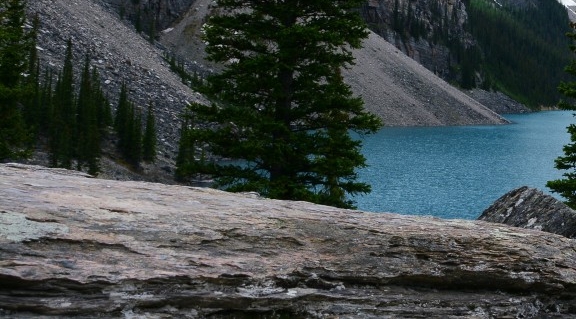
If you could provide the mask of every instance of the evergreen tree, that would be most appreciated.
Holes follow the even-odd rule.
[[[128,124],[130,105],[128,98],[126,83],[122,83],[121,89],[115,115],[114,122],[114,127],[118,135],[119,141],[119,146],[118,144],[120,150],[124,149],[125,137],[127,135],[126,128]]]
[[[0,3],[0,161],[12,158],[22,157],[29,154],[30,134],[26,127],[21,109],[22,103],[25,97],[29,93],[21,75],[27,71],[27,55],[34,44],[24,31],[23,27],[25,20],[25,0],[5,0]]]
[[[156,135],[155,118],[153,110],[153,105],[151,101],[148,107],[146,119],[146,123],[145,130],[143,138],[142,147],[143,148],[142,153],[142,160],[149,162],[154,162],[156,154]]]
[[[94,80],[90,68],[90,57],[86,55],[84,67],[81,76],[81,80],[76,109],[77,119],[76,141],[77,169],[82,170],[83,165],[88,165],[89,172],[95,175],[99,170],[98,165],[98,161],[101,152],[100,145],[100,130],[98,118],[98,109],[100,105],[98,93],[99,88],[92,81]]]
[[[361,142],[350,137],[349,130],[364,134],[375,132],[382,125],[376,117],[364,111],[361,99],[353,96],[350,87],[343,82],[340,69],[354,63],[351,49],[358,48],[368,33],[356,9],[362,5],[362,0],[324,0],[263,2],[254,0],[217,0],[223,14],[212,16],[204,29],[208,58],[212,61],[226,64],[221,74],[212,75],[201,89],[212,101],[212,105],[192,104],[191,110],[196,120],[203,123],[212,123],[212,127],[200,126],[191,131],[192,140],[205,141],[210,153],[218,157],[236,159],[237,163],[219,162],[197,164],[195,173],[213,175],[216,186],[232,191],[256,191],[264,196],[281,199],[303,200],[343,207],[354,207],[347,196],[371,191],[369,185],[356,181],[355,168],[365,166],[365,159],[360,153]]]
[[[155,43],[156,31],[156,19],[157,18],[153,17],[150,19],[150,23],[148,31],[148,39],[151,44],[153,44]]]
[[[196,143],[193,139],[191,124],[191,118],[190,114],[186,114],[183,118],[181,125],[180,134],[178,154],[176,160],[176,164],[175,179],[181,182],[185,182],[187,178],[191,177],[197,169],[195,168],[196,158]]]
[[[104,134],[107,128],[113,124],[112,113],[110,103],[103,90],[101,85],[99,71],[95,68],[93,68],[92,73],[92,82],[94,87],[93,89],[95,102],[97,106],[97,110],[98,126],[102,134]]]
[[[38,113],[39,111],[38,132],[42,135],[48,137],[50,130],[50,126],[52,122],[53,110],[53,74],[51,70],[47,70],[44,74],[42,84],[39,101],[39,106]]]
[[[125,84],[123,84],[121,90],[118,105],[114,122],[114,126],[118,136],[118,148],[124,158],[132,167],[137,168],[142,160],[143,152],[142,118],[141,113],[128,98],[127,88]]]
[[[37,14],[33,21],[33,27],[28,36],[30,38],[31,44],[29,48],[28,64],[27,77],[25,82],[30,93],[25,102],[24,114],[28,126],[34,128],[35,132],[38,133],[38,128],[42,120],[40,112],[40,83],[39,79],[40,75],[40,63],[36,46],[37,34],[39,27],[39,18]]]
[[[71,168],[73,158],[75,157],[76,135],[76,110],[74,84],[72,45],[71,40],[68,40],[67,45],[65,62],[61,73],[56,84],[52,108],[50,139],[50,145],[52,160],[52,166],[57,167]]]
[[[566,128],[570,136],[571,142],[563,147],[564,156],[559,156],[555,161],[555,168],[566,171],[563,175],[564,178],[550,181],[547,182],[547,186],[554,192],[559,194],[566,199],[565,203],[572,208],[576,210],[576,124],[571,124]],[[576,103],[574,102],[576,98],[576,80],[569,82],[562,82],[558,88],[559,92],[569,100],[563,100],[559,103],[559,107],[568,110],[576,110]],[[566,73],[572,76],[576,76],[576,58],[573,58],[571,62],[565,69]],[[576,23],[569,23],[573,31],[566,36],[576,42]],[[576,44],[570,46],[571,53],[576,53]]]
[[[128,122],[127,131],[125,153],[125,157],[131,165],[132,167],[137,168],[142,160],[142,116],[140,110],[137,110],[131,102],[130,113],[130,117]]]

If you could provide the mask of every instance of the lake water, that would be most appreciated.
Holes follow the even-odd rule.
[[[508,125],[484,126],[384,128],[376,134],[363,138],[363,151],[369,166],[359,171],[359,180],[372,184],[372,192],[366,195],[353,198],[360,210],[376,212],[391,212],[416,215],[429,215],[445,218],[475,219],[497,199],[512,189],[525,185],[549,192],[545,185],[548,180],[561,178],[562,172],[554,168],[554,159],[563,154],[562,147],[571,141],[565,127],[576,120],[568,110],[505,116],[515,124]]]

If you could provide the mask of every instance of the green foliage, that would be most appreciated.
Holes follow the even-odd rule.
[[[368,35],[357,11],[363,1],[359,0],[327,1],[323,0],[268,2],[232,0],[219,0],[218,5],[225,13],[211,17],[204,30],[209,60],[226,64],[222,73],[211,76],[200,90],[212,100],[212,105],[192,104],[190,124],[201,124],[192,129],[184,128],[182,146],[190,156],[194,156],[194,143],[202,141],[210,153],[217,157],[236,160],[232,162],[218,161],[195,161],[190,174],[208,174],[215,178],[215,186],[232,191],[255,191],[270,198],[302,200],[343,207],[353,207],[353,203],[346,195],[370,192],[369,185],[357,181],[355,168],[365,166],[365,158],[360,154],[361,141],[350,138],[349,131],[367,134],[375,131],[382,125],[376,117],[364,111],[361,99],[354,97],[340,74],[341,68],[353,63],[351,49],[360,47],[361,40]],[[195,159],[189,158],[179,162],[191,163]]]
[[[75,138],[76,142],[76,151],[77,169],[81,170],[84,165],[88,165],[88,173],[95,174],[99,171],[98,160],[101,154],[100,140],[104,129],[110,122],[110,115],[106,114],[109,110],[108,102],[103,93],[101,88],[97,71],[90,71],[90,57],[86,56],[85,62],[81,78],[80,90],[78,95],[76,111],[78,124]]]
[[[113,124],[112,113],[110,103],[106,95],[103,90],[101,85],[99,71],[95,68],[93,68],[92,71],[93,98],[96,105],[97,113],[97,121],[102,135],[104,134],[107,128]]]
[[[116,115],[114,121],[114,126],[118,136],[118,148],[128,163],[134,168],[138,168],[142,160],[143,152],[142,118],[141,113],[128,98],[128,90],[125,83],[122,86],[116,110]]]
[[[177,60],[175,56],[171,55],[170,57],[166,56],[165,55],[164,60],[168,62],[171,70],[180,76],[182,82],[192,88],[198,88],[202,83],[202,78],[195,72],[192,74],[188,73],[184,65],[184,62]]]
[[[555,87],[559,80],[564,78],[563,68],[570,60],[565,48],[570,44],[564,35],[568,30],[569,20],[564,6],[558,2],[539,0],[536,6],[516,7],[496,6],[493,1],[481,0],[470,0],[467,4],[470,31],[478,41],[484,52],[482,68],[488,77],[492,79],[494,86],[523,103],[534,108],[544,105],[553,105],[560,97]]]
[[[119,148],[122,149],[126,146],[123,145],[124,140],[122,137],[127,135],[127,131],[126,127],[130,114],[130,103],[128,99],[128,94],[127,90],[126,83],[123,83],[120,90],[119,97],[114,120],[114,127],[119,137]]]
[[[27,156],[29,153],[30,133],[25,123],[21,108],[31,89],[22,75],[28,70],[28,55],[35,45],[33,32],[27,34],[23,28],[25,20],[25,0],[5,0],[0,3],[0,161]]]
[[[135,28],[138,33],[142,32],[143,28],[142,27],[142,21],[141,12],[139,8],[136,13],[135,22],[134,21]]]
[[[571,142],[563,147],[564,156],[559,156],[555,161],[555,168],[566,171],[563,175],[564,178],[556,180],[548,181],[547,185],[552,191],[561,195],[566,199],[565,203],[572,208],[576,210],[576,124],[571,124],[566,128],[570,136]],[[561,82],[557,90],[568,100],[563,100],[558,104],[562,109],[571,110],[576,110],[576,81]],[[573,59],[567,66],[565,70],[573,79],[576,74],[576,59],[574,54],[576,54],[576,46],[574,43],[576,40],[576,23],[571,23],[570,25],[573,31],[567,35],[573,42],[570,46],[570,50],[573,55]]]
[[[150,19],[150,24],[148,30],[148,39],[151,44],[154,44],[156,35],[156,20],[154,17]]]
[[[101,140],[111,122],[110,106],[106,97],[102,90],[99,75],[96,69],[90,69],[90,57],[86,56],[80,79],[79,87],[77,91],[74,82],[73,57],[72,53],[73,45],[69,39],[67,46],[65,62],[60,75],[57,80],[55,88],[52,93],[52,76],[46,74],[42,88],[37,83],[38,91],[37,103],[39,118],[44,118],[45,124],[38,123],[39,132],[48,136],[52,167],[72,168],[74,162],[77,170],[87,169],[90,174],[97,174],[99,170],[99,159],[101,155]]]
[[[156,154],[156,137],[155,118],[153,110],[153,104],[149,102],[146,119],[146,124],[142,144],[142,160],[149,162],[154,162]]]
[[[54,167],[72,168],[72,161],[75,156],[75,148],[76,144],[75,140],[76,124],[76,99],[74,87],[74,72],[73,67],[72,44],[71,40],[68,40],[66,52],[66,56],[62,72],[57,81],[53,100],[50,130],[50,135],[51,165]]]
[[[196,149],[197,141],[194,140],[193,129],[191,126],[191,114],[186,114],[183,118],[181,125],[179,145],[178,153],[176,163],[175,179],[180,182],[184,182],[197,172],[196,162]],[[204,164],[202,161],[201,165]]]

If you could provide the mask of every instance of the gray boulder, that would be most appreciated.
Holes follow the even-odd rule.
[[[570,238],[576,237],[576,212],[559,200],[537,189],[524,186],[511,191],[500,198],[484,211],[478,219],[480,220],[506,224],[511,226],[534,229],[557,234]]]
[[[0,317],[8,318],[330,318],[573,318],[576,314],[576,252],[573,241],[558,235],[479,221],[440,219],[382,213],[367,213],[299,202],[271,200],[245,194],[233,194],[215,190],[141,182],[123,182],[91,178],[83,173],[32,166],[0,164]]]

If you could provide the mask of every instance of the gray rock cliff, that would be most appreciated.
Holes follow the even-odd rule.
[[[134,318],[548,318],[573,318],[576,314],[576,253],[573,240],[558,235],[479,221],[447,220],[382,213],[366,213],[299,202],[268,200],[248,194],[232,194],[215,190],[139,182],[123,182],[90,178],[78,172],[15,164],[0,164],[0,316],[8,318],[63,318],[67,317]]]
[[[524,186],[511,191],[504,195],[496,201],[480,215],[479,220],[506,224],[512,226],[539,230],[557,234],[570,238],[576,238],[576,212],[559,200],[537,189]]]

